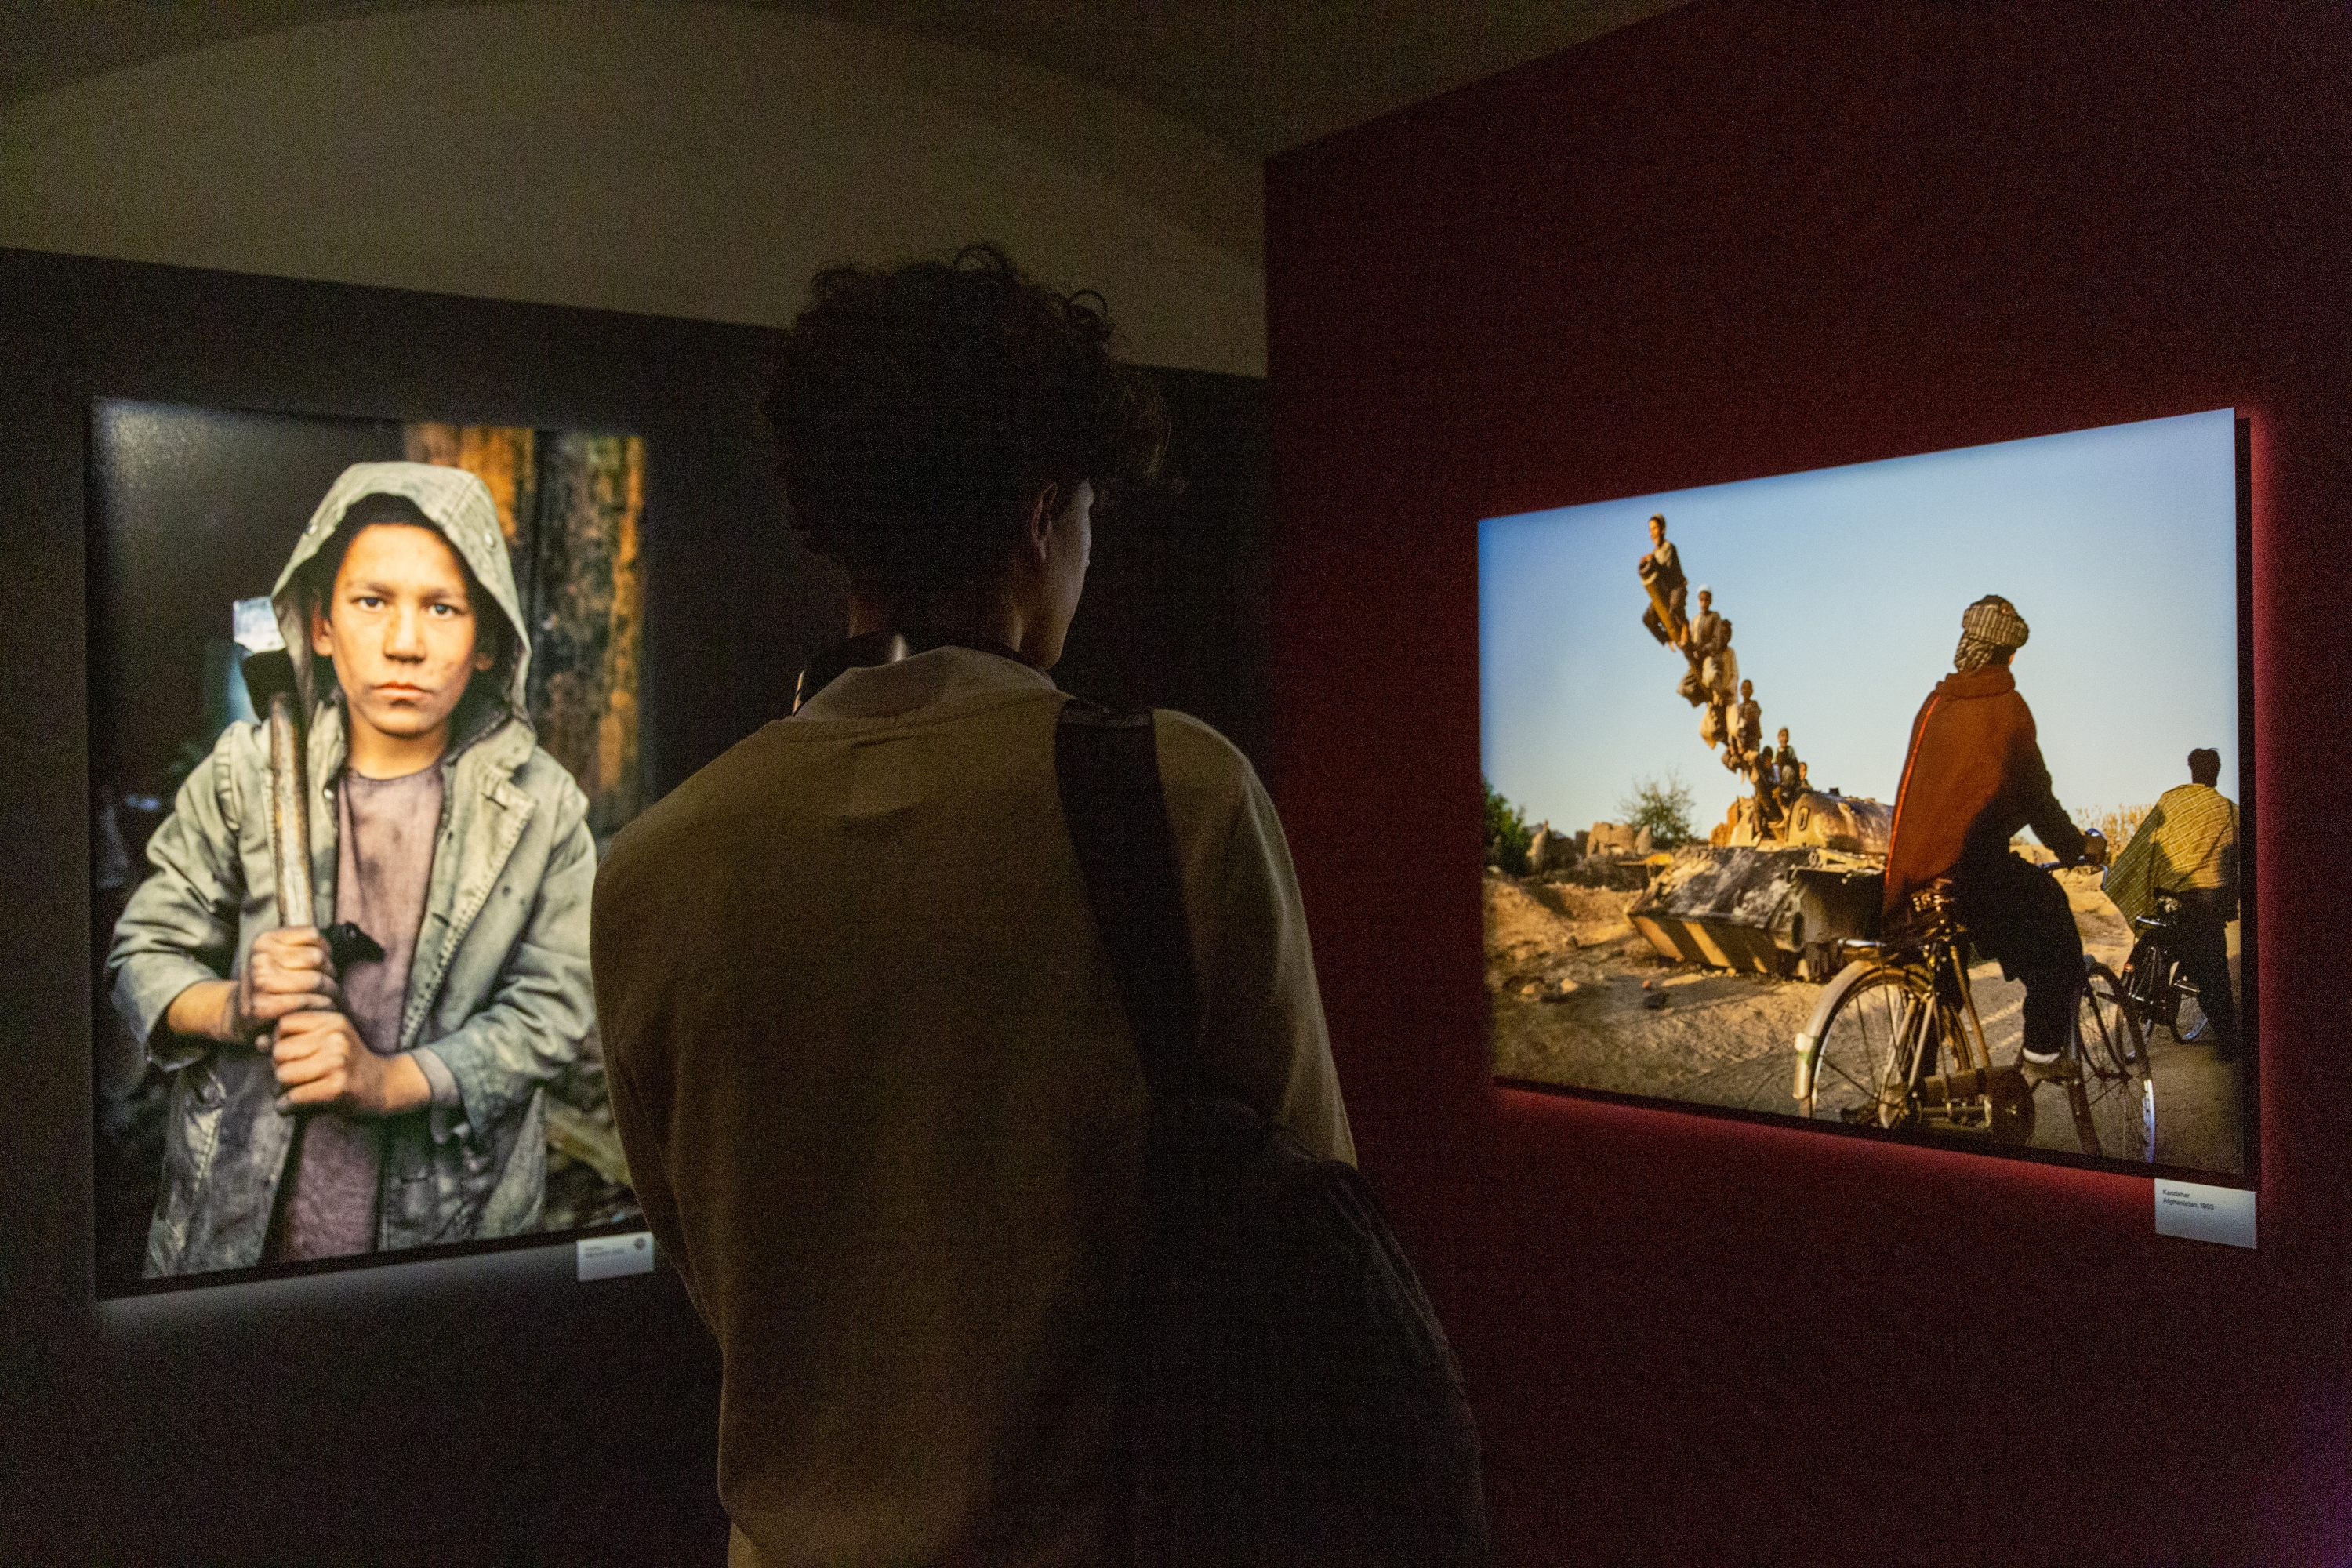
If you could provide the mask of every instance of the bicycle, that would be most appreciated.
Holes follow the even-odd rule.
[[[1937,885],[1913,894],[1914,922],[1898,936],[1838,944],[1854,956],[1824,990],[1803,1032],[1798,1036],[1794,1096],[1805,1116],[1856,1126],[1975,1133],[2014,1143],[2031,1140],[2035,1122],[2034,1092],[2045,1082],[2062,1086],[2083,1152],[2146,1163],[2156,1158],[2156,1109],[2148,1054],[2137,1016],[2115,973],[2088,955],[2070,1038],[2056,1063],[1994,1066],[1969,979],[1968,942],[1948,890]],[[1940,1071],[1924,1070],[1940,1058]]]
[[[2190,1043],[2205,1038],[2210,1027],[2196,985],[2189,980],[2173,942],[2183,904],[2176,895],[2158,889],[2156,894],[2156,915],[2133,918],[2137,935],[2123,971],[2123,994],[2146,1034],[2163,1026],[2180,1042]]]

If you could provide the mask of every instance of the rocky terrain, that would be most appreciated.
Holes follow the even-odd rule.
[[[1483,886],[1495,1073],[1503,1079],[1791,1115],[1792,1040],[1812,1013],[1822,987],[1811,983],[1668,963],[1624,918],[1638,892],[1537,879],[1514,879],[1489,872]],[[2227,1173],[2241,1164],[2236,1074],[2204,1045],[2183,1045],[2160,1033],[2152,1044],[2158,1099],[2159,1154],[2166,1162]],[[2125,921],[2099,889],[2097,871],[2061,871],[2087,952],[2119,970],[2130,947]],[[2011,1061],[2018,1049],[2023,987],[2001,978],[1998,964],[1981,963],[1971,972],[1971,986],[1995,1062]],[[2041,1116],[2032,1141],[2056,1148],[2076,1148],[2066,1117]]]

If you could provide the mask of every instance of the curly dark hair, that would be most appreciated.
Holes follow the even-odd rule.
[[[855,578],[908,591],[949,585],[987,570],[1012,537],[1024,504],[1041,485],[1091,483],[1103,500],[1117,488],[1154,479],[1166,439],[1166,416],[1152,381],[1109,353],[1112,327],[1099,294],[1058,294],[1034,281],[993,243],[968,245],[950,260],[922,259],[885,271],[847,265],[821,271],[812,281],[813,300],[784,336],[775,385],[761,405],[779,441],[779,468],[794,526],[813,549],[838,560]]]

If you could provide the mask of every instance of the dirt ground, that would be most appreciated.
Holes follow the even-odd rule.
[[[1624,912],[1638,894],[1488,875],[1484,889],[1495,1070],[1498,1077],[1792,1115],[1793,1038],[1811,1017],[1822,985],[1669,963],[1631,928]],[[2239,1079],[2235,1066],[2218,1060],[2210,1043],[2183,1043],[2160,1031],[2150,1044],[2158,1116],[2158,1158],[2165,1163],[2234,1175],[2242,1167]],[[2061,872],[2087,953],[2119,971],[2131,945],[2124,919],[2099,889],[2095,870]],[[2002,979],[1997,963],[1971,970],[1971,987],[1995,1063],[2013,1060],[2019,1046],[2023,986]],[[2055,1088],[2041,1091],[2053,1102],[2036,1118],[2032,1142],[2073,1151],[2080,1147]],[[2237,927],[2229,928],[2234,973]]]

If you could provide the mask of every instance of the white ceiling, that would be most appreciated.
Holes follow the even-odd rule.
[[[739,0],[753,8],[788,11],[994,53],[1108,89],[1209,134],[1251,161],[1299,145],[1682,5],[1678,0]],[[0,49],[0,103],[11,104],[90,77],[194,48],[336,18],[459,4],[452,0],[4,0],[5,49]]]

